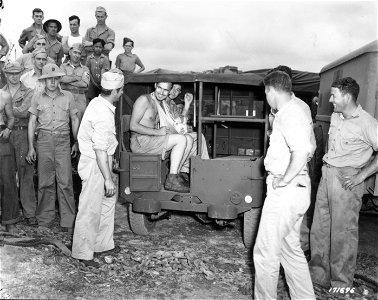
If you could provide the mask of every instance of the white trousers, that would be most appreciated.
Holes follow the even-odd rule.
[[[188,158],[193,157],[191,156],[196,156],[198,153],[197,149],[198,147],[197,142],[198,136],[196,132],[193,132],[189,133],[185,133],[193,138],[193,146],[191,150],[190,151]],[[209,157],[206,140],[203,134],[202,133],[202,138],[201,147],[202,151],[201,152],[201,158],[204,159],[209,159]],[[183,172],[189,173],[190,172],[189,159],[187,159],[184,163],[180,171]]]
[[[72,257],[79,259],[89,260],[93,259],[94,252],[100,252],[110,250],[114,248],[114,242],[113,238],[114,228],[114,216],[115,212],[116,196],[110,197],[105,197],[104,178],[98,166],[96,159],[81,155],[78,167],[78,171],[82,181],[82,189],[79,200],[78,212],[75,223],[72,250]]]
[[[255,299],[276,299],[280,265],[284,267],[286,280],[290,290],[291,299],[315,299],[315,296],[307,262],[300,245],[300,226],[302,222],[303,216],[310,204],[310,192],[311,188],[309,176],[305,175],[301,175],[294,178],[288,186],[274,190],[272,186],[273,176],[269,175],[267,178],[267,196],[265,200],[255,246],[253,253],[255,272]]]

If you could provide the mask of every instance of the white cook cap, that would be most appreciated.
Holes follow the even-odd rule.
[[[114,68],[102,74],[101,81],[101,85],[103,89],[110,90],[117,89],[124,86],[124,76],[121,70]]]

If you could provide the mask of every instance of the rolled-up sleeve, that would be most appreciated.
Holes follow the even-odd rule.
[[[75,114],[77,114],[78,110],[75,104],[75,101],[73,96],[72,93],[66,91],[69,96],[69,109],[71,120],[73,116],[74,117]]]
[[[21,105],[17,107],[15,106],[14,105],[13,110],[15,117],[22,118],[23,118],[27,117],[29,113],[28,110],[30,108],[31,104],[31,100],[33,96],[33,90],[29,89],[27,89],[24,95],[24,99]]]
[[[365,126],[365,137],[368,142],[368,144],[370,144],[374,150],[374,151],[378,151],[378,124],[377,120],[373,118],[369,118],[368,126]]]
[[[92,135],[93,150],[100,150],[108,152],[109,148],[113,147],[114,140],[114,136],[113,129],[111,124],[108,120],[102,119],[101,120],[97,120],[92,123],[93,127],[93,137]]]
[[[304,116],[297,115],[296,117],[285,118],[284,122],[285,130],[283,134],[289,148],[290,152],[297,151],[307,151],[310,155],[314,150],[310,140],[311,132],[312,128]]]
[[[28,40],[29,32],[29,28],[25,29],[24,29],[21,34],[19,38],[18,42],[21,48],[23,48]]]
[[[109,34],[106,40],[106,43],[112,43],[114,48],[115,43],[115,32],[111,29],[109,27],[108,31],[108,35]]]
[[[34,92],[31,101],[31,105],[29,109],[27,110],[32,114],[38,116],[38,108],[37,110],[38,104],[38,92]]]

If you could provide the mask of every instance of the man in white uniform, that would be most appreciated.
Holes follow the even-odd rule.
[[[89,104],[84,114],[79,130],[78,137],[79,147],[81,155],[78,167],[78,172],[82,180],[82,189],[79,200],[79,206],[75,224],[72,252],[72,257],[81,260],[86,266],[99,267],[99,264],[93,260],[94,252],[103,252],[111,250],[115,248],[113,237],[114,227],[114,218],[116,199],[116,187],[113,178],[112,168],[113,156],[118,144],[116,137],[115,122],[114,118],[115,108],[114,103],[119,100],[123,92],[124,78],[122,72],[116,68],[102,74],[101,83],[102,90],[100,96],[93,99]]]
[[[264,163],[268,173],[267,182],[267,194],[264,204],[256,242],[253,253],[255,269],[255,299],[276,299],[280,265],[281,263],[285,271],[285,275],[292,299],[315,299],[314,292],[306,259],[300,245],[299,232],[303,217],[310,203],[310,180],[307,170],[307,160],[309,155],[313,150],[313,146],[310,141],[310,133],[312,128],[304,111],[292,98],[292,86],[290,78],[285,72],[276,71],[267,75],[264,79],[266,97],[271,108],[277,110],[273,123],[273,129],[270,138],[270,145]]]

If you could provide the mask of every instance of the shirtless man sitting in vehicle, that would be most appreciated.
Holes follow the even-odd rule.
[[[142,95],[135,101],[130,122],[131,140],[130,145],[132,152],[137,153],[156,154],[160,154],[164,160],[170,150],[170,170],[164,185],[165,189],[178,192],[190,192],[189,183],[180,173],[182,167],[188,158],[193,144],[193,138],[188,135],[184,135],[171,133],[168,127],[164,126],[160,127],[159,121],[160,121],[158,109],[161,109],[162,101],[166,99],[172,87],[172,83],[168,82],[159,82],[155,84],[155,91],[149,94]]]

